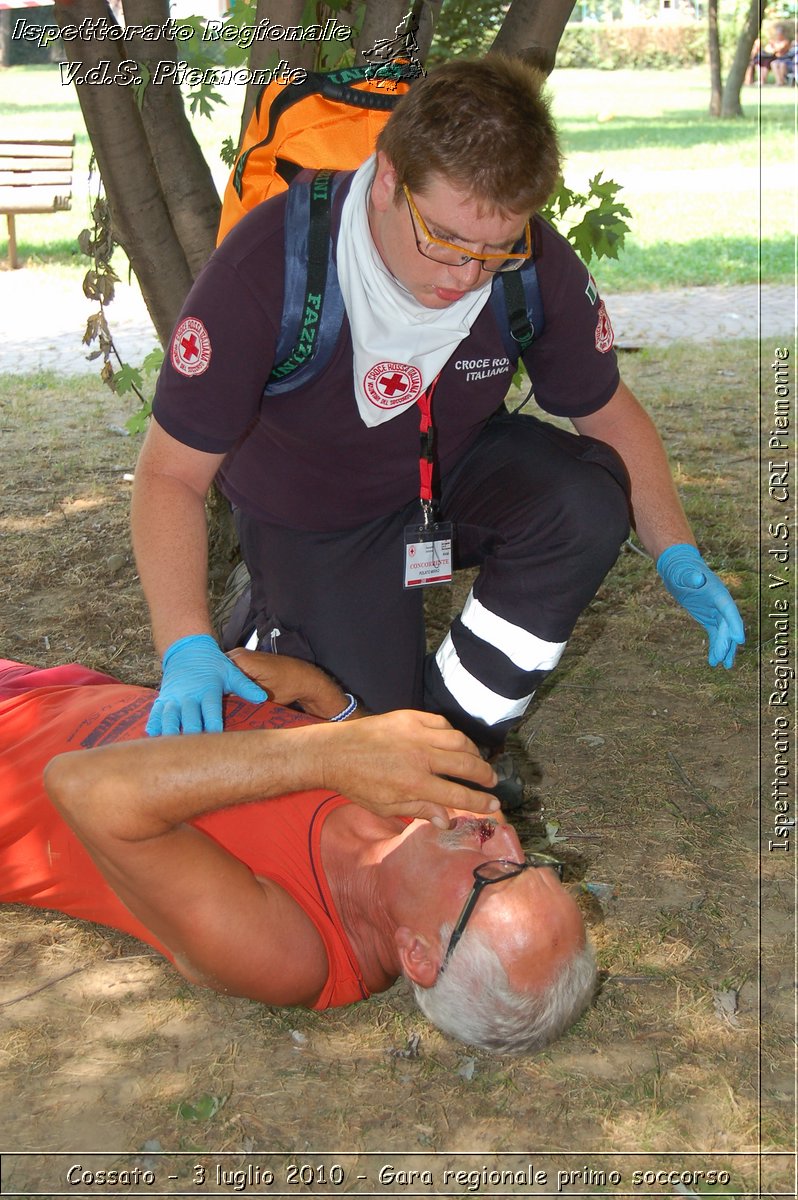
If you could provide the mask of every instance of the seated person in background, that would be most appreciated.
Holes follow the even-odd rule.
[[[496,799],[477,789],[491,786],[496,776],[472,743],[439,715],[406,711],[355,721],[334,719],[352,707],[345,694],[315,666],[289,658],[238,651],[235,661],[273,697],[259,706],[229,696],[225,702],[225,733],[146,739],[143,732],[155,694],[75,665],[42,670],[0,659],[0,902],[39,906],[112,926],[154,945],[192,982],[273,1005],[298,1005],[317,1009],[345,1005],[385,990],[404,973],[424,1014],[444,1031],[471,1044],[505,1052],[536,1048],[553,1039],[581,1014],[593,995],[595,967],[578,908],[559,880],[557,860],[524,854],[513,827],[503,822]],[[279,705],[295,701],[324,722]]]
[[[786,85],[790,65],[794,64],[795,48],[792,31],[787,23],[779,22],[772,25],[771,38],[762,50],[759,38],[754,44],[752,56],[746,75],[746,82],[750,84],[755,81],[755,68],[759,66],[759,79],[761,84],[767,84],[769,72],[772,68],[776,85]]]

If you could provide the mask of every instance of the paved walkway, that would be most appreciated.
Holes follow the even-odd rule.
[[[788,285],[747,286],[731,288],[712,287],[604,296],[620,348],[667,345],[681,339],[705,341],[761,335],[764,340],[789,340],[796,328],[796,290]],[[52,370],[70,374],[98,371],[97,363],[87,361],[88,348],[80,344],[87,318],[98,306],[84,298],[74,277],[35,268],[23,268],[16,271],[0,271],[0,373]],[[109,325],[122,358],[136,366],[158,342],[138,287],[118,284],[116,297],[108,309]]]
[[[616,334],[616,344],[622,348],[668,344],[681,340],[706,341],[759,336],[764,340],[791,339],[796,327],[796,289],[789,285],[750,285],[729,288],[718,286],[669,290],[661,292],[629,293],[605,297]]]

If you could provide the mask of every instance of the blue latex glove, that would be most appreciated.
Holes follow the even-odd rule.
[[[219,732],[223,730],[222,695],[232,693],[253,703],[262,703],[269,695],[257,684],[244,675],[222,652],[211,635],[190,635],[177,640],[169,646],[163,657],[163,675],[160,692],[153,706],[145,731],[150,736],[184,733]]]
[[[659,556],[656,567],[668,591],[706,630],[709,636],[708,663],[713,667],[722,663],[728,670],[733,664],[737,646],[744,643],[745,635],[743,623],[736,605],[724,584],[707,565],[696,548],[688,544],[678,544],[669,547]]]

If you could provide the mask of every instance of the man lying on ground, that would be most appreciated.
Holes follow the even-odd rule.
[[[555,860],[524,854],[513,827],[504,822],[495,799],[480,790],[496,779],[471,742],[439,715],[405,711],[355,721],[335,719],[352,706],[337,686],[309,663],[242,651],[236,661],[274,697],[260,706],[227,697],[224,734],[146,739],[143,732],[155,694],[75,665],[44,670],[0,660],[0,901],[50,908],[129,932],[163,952],[189,980],[268,1004],[325,1009],[367,998],[405,975],[423,1012],[441,1029],[469,1043],[506,1052],[540,1046],[556,1037],[582,1012],[592,995],[596,970],[576,903],[561,885]],[[274,702],[301,702],[308,716]]]

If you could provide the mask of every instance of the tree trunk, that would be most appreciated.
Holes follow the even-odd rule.
[[[9,67],[11,64],[11,45],[12,13],[10,9],[0,11],[0,69]]]
[[[194,279],[214,249],[221,205],[211,172],[188,121],[180,89],[175,80],[174,68],[177,60],[176,41],[162,37],[154,42],[133,36],[125,41],[125,57],[137,60],[157,81],[146,86],[140,111],[142,123],[171,221]],[[126,22],[147,27],[163,28],[169,17],[169,0],[125,0]]]
[[[260,70],[274,67],[282,59],[287,61],[291,67],[302,68],[309,71],[313,69],[315,58],[315,43],[296,40],[275,41],[264,39],[251,44],[248,65],[251,70]],[[273,26],[280,25],[284,27],[302,25],[305,8],[304,0],[257,0],[255,24],[269,23]],[[247,84],[239,135],[239,147],[250,119],[261,87],[251,82]]]
[[[114,236],[128,256],[161,342],[165,345],[192,280],[192,274],[173,227],[138,110],[133,87],[100,82],[115,75],[123,56],[119,41],[92,37],[64,41],[64,53],[70,64],[78,64],[82,82],[76,81],[76,89],[87,130],[103,181],[112,216]],[[99,21],[110,17],[104,0],[75,0],[67,5],[56,3],[56,16],[60,26]],[[94,69],[93,81],[85,81],[86,72]]]
[[[566,24],[574,7],[574,0],[512,0],[502,25],[491,48],[491,52],[500,52],[517,57],[549,74],[555,65],[556,51]]]
[[[711,92],[710,103],[710,115],[719,116],[721,109],[722,81],[721,57],[718,22],[718,0],[708,0],[708,51],[710,71]]]
[[[411,6],[411,0],[370,0],[365,6],[365,14],[357,41],[356,65],[363,65],[363,60],[362,53],[371,49],[380,41],[393,41],[399,28],[403,23]]]
[[[720,114],[721,118],[742,117],[743,113],[740,96],[746,72],[756,38],[760,29],[765,5],[763,0],[752,0],[744,26],[739,36],[733,60],[727,76],[723,90]]]
[[[424,0],[420,16],[420,23],[417,37],[419,49],[419,56],[422,62],[426,60],[434,35],[443,0]]]

